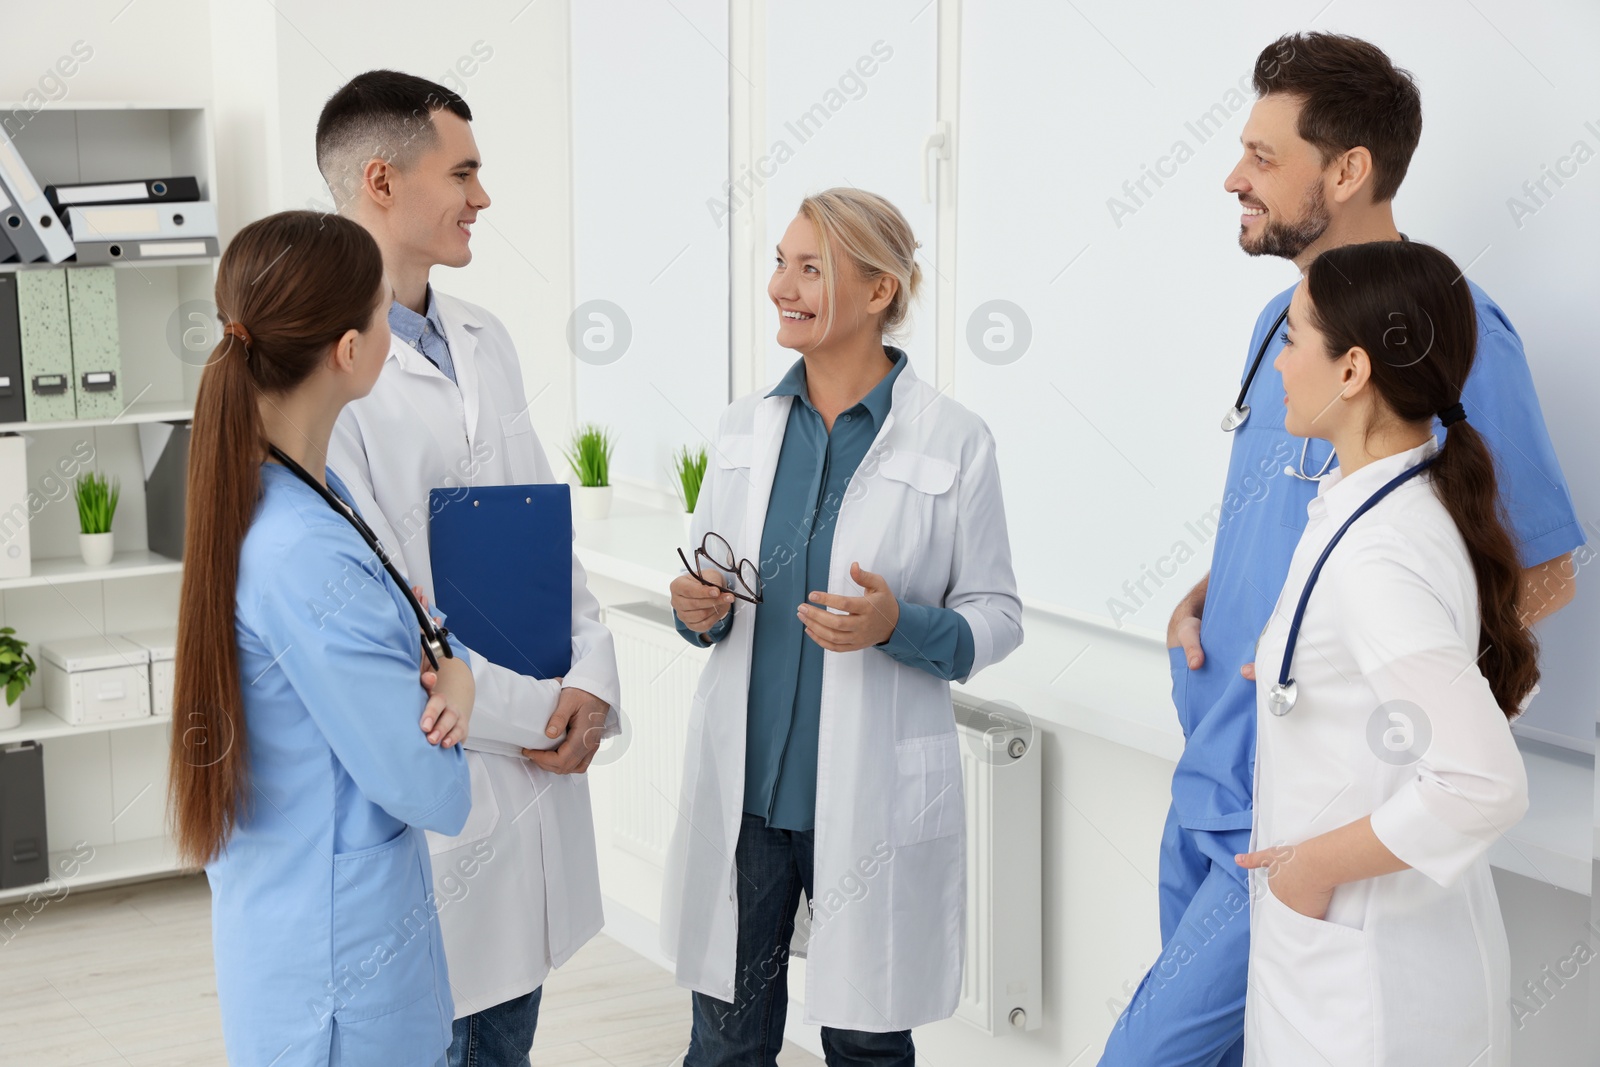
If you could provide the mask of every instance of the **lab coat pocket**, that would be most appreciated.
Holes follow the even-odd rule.
[[[745,522],[744,506],[751,483],[751,472],[755,450],[753,434],[733,434],[718,438],[712,446],[710,462],[712,469],[707,473],[716,481],[711,497],[713,511],[706,519],[708,528],[733,543],[743,535]],[[745,555],[754,558],[759,551],[759,547]],[[741,546],[734,544],[737,553]]]
[[[752,434],[730,434],[716,440],[713,449],[716,465],[720,468],[729,470],[749,467],[753,464],[754,438]]]
[[[530,412],[525,408],[517,412],[501,415],[500,420],[507,465],[511,484],[531,484],[538,481],[537,465],[533,451],[536,446],[532,431]]]
[[[957,733],[951,733],[902,740],[896,746],[897,782],[894,799],[892,847],[901,847],[956,834],[961,827],[964,813],[960,760]]]
[[[1298,913],[1273,894],[1263,869],[1256,872],[1256,903],[1249,967],[1252,1024],[1246,1041],[1262,1064],[1328,1062],[1337,1064],[1373,1062],[1373,1040],[1379,1006],[1373,994],[1374,978],[1369,935],[1362,930]]]
[[[464,754],[470,777],[471,806],[467,820],[459,834],[450,837],[427,830],[427,840],[430,855],[436,855],[488,837],[496,828],[500,819],[500,810],[490,778],[487,762],[482,754],[467,749]]]
[[[955,464],[931,455],[894,450],[877,462],[876,474],[883,480],[874,479],[870,470],[860,470],[847,491],[846,502],[858,494],[864,528],[879,531],[887,550],[882,554],[887,558],[861,562],[866,569],[885,574],[894,589],[897,575],[890,562],[900,564],[900,575],[917,573],[919,559],[928,558],[937,563],[949,550],[930,555],[928,542],[937,528],[934,513],[940,499],[955,483],[958,468]],[[943,592],[942,580],[936,592]]]
[[[375,847],[334,856],[332,926],[333,980],[341,984],[343,1005],[335,1014],[340,1026],[393,1014],[426,997],[431,1008],[435,996],[434,929],[437,919],[431,898],[432,878],[412,827],[407,827],[389,841]]]

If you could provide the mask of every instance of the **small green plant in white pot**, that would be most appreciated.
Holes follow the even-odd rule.
[[[31,682],[36,667],[35,660],[25,651],[27,644],[15,638],[15,630],[10,627],[0,628],[0,684],[4,685],[4,706],[0,708],[0,730],[13,729],[19,726],[21,721],[21,696]]]
[[[673,470],[679,497],[684,509],[684,522],[687,534],[692,525],[692,521],[708,464],[708,452],[703,444],[692,452],[688,446],[681,446],[673,455]]]
[[[589,424],[582,427],[574,434],[571,445],[565,455],[579,482],[574,494],[579,514],[583,519],[598,520],[608,518],[611,506],[612,490],[609,478],[610,461],[614,450],[614,440],[608,432],[596,425]]]
[[[120,496],[120,479],[106,477],[91,471],[78,476],[75,482],[75,497],[80,520],[80,551],[85,564],[93,568],[110,564],[114,551],[112,524]]]

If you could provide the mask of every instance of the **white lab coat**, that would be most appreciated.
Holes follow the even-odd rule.
[[[467,741],[473,795],[471,814],[461,835],[428,835],[457,1019],[529,992],[603,927],[603,916],[588,782],[584,775],[555,776],[520,757],[473,751]],[[347,406],[335,427],[329,463],[339,474],[398,567],[448,615],[449,597],[435,598],[427,532],[430,490],[444,486],[543,483],[556,480],[530,422],[517,353],[503,323],[482,308],[434,291],[458,379],[457,385],[397,336],[372,394]],[[551,747],[542,732],[559,696],[559,683],[529,678],[474,655],[476,694],[471,727],[536,748]],[[575,554],[572,563],[573,664],[563,684],[589,691],[612,705],[612,732],[620,697],[613,643]]]
[[[1479,624],[1476,582],[1465,544],[1425,473],[1407,481],[1354,523],[1327,560],[1309,600],[1292,667],[1299,700],[1283,718],[1268,712],[1266,694],[1278,678],[1290,621],[1310,570],[1338,527],[1379,487],[1437,450],[1431,436],[1427,444],[1322,482],[1280,599],[1257,647],[1258,730],[1253,849],[1295,844],[1370,814],[1377,838],[1412,869],[1339,886],[1322,921],[1293,911],[1269,891],[1263,870],[1253,871],[1245,1062],[1252,1065],[1325,1064],[1336,1067],[1452,1064],[1498,1067],[1509,1063],[1509,950],[1486,855],[1491,843],[1519,820],[1527,806],[1526,774],[1507,722],[1477,668]]]
[[[872,648],[824,655],[815,822],[813,925],[807,946],[805,1019],[831,1027],[880,1032],[903,1030],[948,1017],[957,1006],[963,966],[966,872],[961,756],[948,683]],[[953,608],[967,620],[974,639],[972,674],[1003,658],[1021,643],[1022,632],[992,435],[979,418],[919,380],[908,365],[894,382],[890,412],[852,479],[838,513],[827,590],[861,596],[848,571],[852,562],[882,576],[901,600]],[[734,857],[743,810],[747,706],[755,610],[794,611],[796,604],[740,604],[735,627],[714,649],[693,699],[678,820],[670,848],[662,914],[662,940],[681,985],[726,1001],[734,1000],[737,921]],[[723,415],[694,520],[693,544],[713,529],[728,539],[738,557],[757,560],[775,470],[793,397],[754,394],[735,401]]]

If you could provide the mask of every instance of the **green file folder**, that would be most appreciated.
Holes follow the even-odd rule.
[[[78,418],[113,418],[122,413],[122,381],[114,269],[109,266],[67,269],[67,287],[72,351],[73,383]]]
[[[21,270],[16,272],[19,325],[27,418],[33,422],[72,419],[76,417],[76,403],[72,380],[72,355],[65,268],[45,270]]]

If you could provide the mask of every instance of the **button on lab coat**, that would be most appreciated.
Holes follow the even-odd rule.
[[[1377,488],[1438,450],[1431,437],[1423,446],[1324,480],[1273,615],[1261,637],[1256,664],[1258,695],[1254,849],[1295,844],[1368,815],[1379,841],[1413,868],[1337,887],[1324,920],[1313,919],[1288,908],[1268,889],[1264,870],[1253,871],[1245,1063],[1408,1066],[1449,1063],[1501,1067],[1509,1062],[1509,951],[1486,852],[1527,810],[1527,776],[1508,724],[1477,667],[1479,624],[1476,582],[1466,547],[1425,472],[1404,483],[1354,523],[1332,552],[1309,599],[1291,671],[1298,690],[1297,704],[1282,718],[1267,711],[1267,693],[1278,678],[1289,625],[1308,573],[1336,530]]]
[[[966,871],[961,755],[948,682],[871,649],[825,654],[819,724],[812,927],[807,945],[806,1022],[879,1033],[902,1030],[949,1017],[958,1003],[963,965]],[[838,512],[827,590],[861,596],[848,571],[852,562],[883,576],[897,598],[957,610],[973,630],[973,674],[1007,655],[1022,642],[1021,623],[992,436],[979,418],[922,382],[907,365],[894,384],[890,412],[850,483]],[[665,881],[661,936],[681,984],[724,1001],[735,999],[737,920],[734,857],[742,816],[753,618],[715,646],[693,699],[682,789]],[[722,418],[693,523],[693,544],[713,530],[727,538],[737,557],[755,560],[792,397],[755,393],[733,403]],[[739,604],[736,611],[795,611],[797,604]]]
[[[531,991],[604,925],[587,776],[550,774],[523,758],[475,751],[467,739],[473,802],[467,825],[457,837],[428,836],[458,1019]],[[430,490],[447,486],[546,483],[556,480],[530,423],[518,356],[504,324],[483,309],[434,290],[458,378],[453,384],[425,357],[396,337],[373,393],[347,406],[335,428],[329,463],[339,472],[397,566],[447,614],[450,597],[435,597],[427,534]],[[551,747],[542,731],[559,695],[558,683],[533,679],[473,655],[476,698],[470,729],[540,749]],[[572,665],[564,684],[589,691],[616,708],[621,700],[612,639],[599,620],[599,604],[587,588],[585,572],[574,555],[572,566]]]

